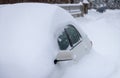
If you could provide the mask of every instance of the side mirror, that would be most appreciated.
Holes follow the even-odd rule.
[[[57,55],[56,59],[54,60],[54,64],[57,64],[57,62],[64,61],[66,61],[73,60],[74,56],[73,58],[73,53],[69,52],[59,52]]]

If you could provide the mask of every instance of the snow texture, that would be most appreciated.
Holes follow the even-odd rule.
[[[67,20],[72,20],[73,17],[68,13],[64,10],[56,6],[49,5],[49,4],[29,3],[20,3],[22,4],[5,5],[1,5],[0,12],[0,78],[47,78],[51,76],[51,73],[55,67],[54,63],[54,59],[55,59],[58,52],[58,48],[56,44],[56,39],[54,38],[56,33],[54,32],[59,31],[62,25],[59,25],[59,23],[67,22]],[[65,13],[66,18],[65,18],[60,15],[64,15]],[[59,19],[57,18],[58,16],[59,18]]]
[[[71,20],[72,17],[68,15],[68,17],[61,21],[60,20],[65,18],[60,16],[62,15],[61,14],[67,13],[61,9],[57,7],[53,6],[52,7],[48,4],[42,5],[44,4],[34,4],[30,3],[32,4],[26,4],[2,5],[0,7],[0,78],[120,78],[120,61],[119,63],[120,57],[120,10],[108,10],[104,13],[99,13],[94,10],[90,10],[88,15],[85,15],[85,17],[76,19],[78,24],[85,32],[93,43],[93,48],[89,54],[79,61],[79,63],[72,64],[66,63],[54,65],[53,61],[57,53],[57,49],[56,44],[54,47],[54,43],[55,41],[51,35],[51,34],[55,33],[54,30],[63,30],[56,27],[54,27],[56,22],[60,21],[59,23],[66,22],[67,19]],[[52,17],[55,15],[55,17],[60,17],[60,19],[54,18]],[[60,14],[55,14],[57,12]],[[58,26],[61,27],[62,25]]]
[[[88,4],[89,4],[88,0],[83,0],[83,3]]]
[[[90,54],[85,57],[83,59],[82,58],[78,64],[68,67],[65,72],[63,77],[61,78],[119,78],[120,76],[120,42],[120,10],[108,10],[104,13],[98,13],[94,10],[90,10],[88,15],[87,15],[83,18],[77,18],[77,20],[80,26],[87,34],[90,39],[93,43],[93,49]]]

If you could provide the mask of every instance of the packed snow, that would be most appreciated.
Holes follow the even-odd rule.
[[[54,39],[50,38],[50,36],[44,36],[47,35],[51,35],[52,31],[45,27],[45,25],[52,25],[49,20],[53,20],[52,16],[48,16],[50,15],[54,15],[54,11],[59,13],[61,11],[55,11],[56,7],[52,7],[47,4],[48,5],[43,5],[43,8],[39,7],[39,4],[33,5],[35,4],[31,5],[22,4],[18,6],[16,4],[12,5],[1,5],[0,8],[0,78],[119,78],[120,76],[120,61],[119,63],[120,57],[120,10],[107,10],[107,11],[103,13],[99,13],[94,10],[90,10],[88,14],[83,17],[77,18],[76,20],[79,25],[84,31],[88,36],[93,43],[93,48],[89,54],[79,61],[79,63],[74,64],[70,65],[68,64],[64,65],[60,64],[56,65],[53,64],[54,57],[56,53],[56,46],[52,46]],[[39,14],[45,15],[43,14],[46,13],[45,16],[39,16]],[[57,21],[56,22],[60,20],[61,19],[53,19]],[[29,24],[29,22],[33,22],[33,24]],[[55,10],[50,10],[50,8],[52,8]],[[44,11],[44,9],[46,9],[49,11]],[[39,24],[39,21],[46,21],[44,22],[40,22]],[[45,33],[40,33],[40,31],[42,31]],[[50,45],[48,45],[44,43],[48,43]],[[57,16],[55,17],[59,16],[61,15],[55,15]],[[46,19],[49,17],[51,19]],[[8,27],[11,25],[13,27]],[[47,47],[49,49],[44,49]],[[63,11],[63,13],[67,13],[65,12]],[[42,49],[39,47],[43,47]],[[48,15],[46,14],[49,13]],[[42,18],[44,19],[39,19]]]

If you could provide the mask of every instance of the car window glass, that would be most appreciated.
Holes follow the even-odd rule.
[[[67,47],[71,47],[72,48],[76,43],[80,41],[81,37],[80,33],[79,33],[75,27],[71,25],[68,25],[67,28],[65,28],[61,35],[58,36],[57,40],[60,50],[65,50],[69,48]]]
[[[65,31],[63,32],[62,33],[58,38],[59,39],[57,39],[60,50],[66,50],[69,46],[69,42],[66,34]]]
[[[71,45],[72,46],[80,40],[81,36],[80,34],[74,26],[70,25],[67,26],[69,27],[65,29],[69,37]]]

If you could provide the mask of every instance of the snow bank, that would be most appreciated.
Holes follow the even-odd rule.
[[[95,12],[97,11],[91,10],[88,15],[87,15],[83,18],[77,18],[78,22],[82,28],[87,34],[89,37],[91,41],[92,39],[93,45],[93,49],[90,54],[85,57],[82,59],[80,61],[77,65],[73,65],[72,67],[68,67],[66,70],[65,74],[64,74],[63,78],[119,78],[120,76],[120,61],[119,63],[120,57],[120,10],[106,10],[108,11],[102,14]]]

